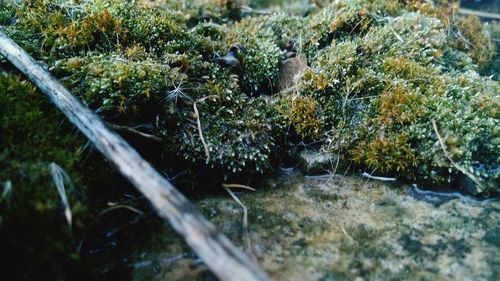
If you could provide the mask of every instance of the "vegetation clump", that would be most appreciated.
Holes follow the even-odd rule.
[[[205,173],[214,185],[224,181],[241,182],[242,176],[269,173],[281,162],[297,156],[304,147],[317,149],[372,172],[395,175],[400,178],[434,184],[456,183],[472,177],[481,183],[468,188],[486,194],[500,191],[500,86],[494,69],[498,56],[487,32],[478,18],[458,16],[457,5],[443,1],[369,1],[356,0],[314,1],[317,9],[307,8],[308,14],[258,13],[232,0],[152,1],[127,0],[31,1],[0,3],[0,30],[8,34],[111,126],[140,134],[126,135],[140,151],[149,154],[159,169],[168,173],[178,185]],[[21,274],[20,278],[70,279],[80,273],[79,243],[90,219],[96,212],[86,199],[87,192],[105,172],[83,160],[84,140],[31,84],[19,77],[5,59],[0,57],[0,234],[6,267]],[[286,85],[279,85],[284,75],[288,76]],[[492,78],[478,73],[491,73]]]
[[[117,125],[138,128],[162,140],[163,153],[188,160],[187,170],[202,166],[218,172],[226,179],[245,173],[270,171],[283,155],[291,155],[297,149],[290,140],[313,141],[326,151],[378,172],[396,174],[401,178],[437,183],[451,182],[463,176],[463,169],[485,184],[478,191],[497,190],[499,177],[498,109],[499,83],[477,73],[489,64],[495,50],[481,23],[474,17],[459,17],[456,3],[444,1],[365,1],[359,0],[313,1],[317,8],[306,16],[280,13],[254,15],[235,1],[167,1],[47,1],[31,0],[17,6],[5,4],[0,15],[1,28],[36,57],[46,62],[50,70],[62,80],[69,89],[109,122]],[[298,57],[307,59],[307,66],[283,74],[286,64]],[[294,78],[291,84],[282,89],[278,82],[284,74]]]
[[[11,273],[21,280],[28,280],[36,277],[44,279],[69,278],[77,276],[79,269],[78,243],[85,227],[93,215],[86,201],[86,189],[82,181],[82,175],[79,171],[80,165],[81,149],[85,142],[68,123],[59,112],[53,110],[51,104],[28,82],[15,75],[2,72],[0,77],[0,222],[1,254],[7,276]],[[63,190],[58,190],[57,184],[62,185]]]

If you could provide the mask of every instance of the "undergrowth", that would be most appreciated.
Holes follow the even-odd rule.
[[[457,15],[458,5],[452,2],[423,0],[401,1],[323,0],[313,1],[293,14],[278,12],[268,14],[239,5],[235,0],[149,1],[88,0],[68,1],[29,0],[0,2],[0,28],[31,54],[89,107],[115,128],[126,128],[125,136],[177,185],[184,187],[198,186],[198,179],[216,187],[222,182],[239,182],[271,173],[281,163],[297,156],[306,144],[364,169],[428,184],[456,183],[472,175],[482,183],[482,189],[475,185],[476,192],[498,192],[500,184],[500,90],[495,62],[499,60],[489,34],[477,18]],[[95,206],[86,202],[86,195],[103,194],[95,189],[118,178],[105,163],[90,164],[82,148],[86,142],[34,87],[16,74],[5,59],[0,57],[0,237],[8,266],[22,278],[70,279],[80,273],[80,255],[76,246],[92,216],[109,202],[104,199]],[[55,164],[67,173],[65,191],[73,218],[70,227],[64,213],[65,205],[56,187],[51,169]],[[289,77],[287,86],[279,85],[283,75]],[[490,27],[491,34],[498,37],[498,30]],[[33,226],[51,225],[50,230]],[[262,1],[253,1],[257,8]]]
[[[298,151],[294,143],[315,142],[325,151],[349,159],[366,168],[404,178],[435,183],[452,182],[462,174],[445,156],[445,152],[451,155],[455,163],[481,179],[490,190],[497,190],[499,177],[498,82],[477,74],[489,65],[496,50],[478,18],[459,16],[457,3],[445,1],[363,1],[359,0],[315,1],[307,15],[276,13],[269,14],[255,13],[233,1],[137,1],[133,0],[65,1],[30,0],[20,4],[7,3],[0,14],[2,29],[39,60],[43,60],[51,71],[76,95],[93,110],[114,125],[137,128],[162,140],[162,154],[184,159],[184,168],[193,171],[204,166],[222,177],[215,181],[239,177],[244,174],[269,172],[286,156]],[[284,90],[277,86],[285,63],[299,56],[307,57],[307,66],[294,73],[293,85]],[[444,152],[431,125],[434,119],[447,145]],[[170,163],[158,163],[161,168],[168,170]]]

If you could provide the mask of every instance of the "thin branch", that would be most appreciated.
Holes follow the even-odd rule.
[[[232,188],[239,188],[246,189],[252,191],[256,191],[255,189],[251,187],[246,185],[236,184],[223,184],[222,183],[223,187]]]
[[[135,213],[139,215],[139,216],[143,216],[144,214],[144,212],[138,209],[131,206],[125,205],[121,205],[115,205],[101,211],[96,217],[100,217],[105,214],[117,209],[125,209]]]
[[[118,131],[122,131],[126,132],[143,137],[156,142],[162,142],[162,139],[154,135],[148,134],[135,129],[127,126],[118,125],[107,122],[105,123],[111,128]]]
[[[470,15],[474,15],[482,18],[489,19],[500,20],[500,14],[496,13],[485,12],[483,11],[479,11],[468,9],[460,8],[459,11],[460,14]]]

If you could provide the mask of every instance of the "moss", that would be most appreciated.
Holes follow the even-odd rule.
[[[498,178],[497,142],[498,84],[477,75],[476,71],[487,65],[493,51],[490,41],[479,21],[472,18],[449,17],[459,7],[454,3],[441,0],[438,6],[434,1],[362,1],[358,0],[316,1],[318,8],[307,16],[290,16],[286,14],[256,15],[243,11],[236,1],[203,0],[195,1],[133,1],[60,2],[47,4],[40,0],[32,0],[15,9],[18,21],[3,20],[8,25],[4,29],[37,58],[46,61],[50,68],[72,91],[109,122],[138,128],[163,139],[162,153],[186,160],[182,165],[195,174],[197,169],[207,167],[222,179],[238,174],[270,171],[283,155],[293,155],[297,149],[288,143],[291,139],[310,140],[343,159],[352,159],[363,166],[408,178],[439,183],[454,180],[459,174],[444,156],[431,125],[431,119],[437,122],[455,161],[494,186]],[[294,75],[293,95],[284,92],[277,95],[280,70],[285,59],[300,55],[307,57],[307,66]],[[161,169],[170,169],[169,163],[160,163]],[[231,64],[223,63],[228,56],[233,60]],[[465,40],[477,47],[468,48]]]
[[[18,31],[11,35],[24,43],[23,45],[35,44],[35,46],[44,46],[38,50],[39,52],[38,57],[58,57],[64,54],[76,54],[90,50],[108,50],[112,48],[124,39],[125,35],[122,28],[122,24],[108,9],[99,9],[95,6],[91,6],[84,2],[80,3],[53,2],[49,3],[38,0],[34,0],[25,2],[16,12],[20,20],[15,24]]]
[[[82,176],[78,171],[77,161],[81,156],[80,148],[84,143],[82,138],[66,123],[58,112],[53,111],[52,107],[31,84],[14,75],[0,73],[0,159],[0,186],[3,192],[0,202],[0,235],[2,254],[7,276],[16,276],[21,280],[30,280],[36,277],[44,279],[69,278],[77,276],[80,269],[77,245],[85,226],[92,215],[85,201],[85,189],[82,183]],[[64,205],[57,190],[49,167],[50,163],[55,163],[68,172],[72,185],[65,180],[65,188],[73,220],[70,228],[64,214]]]
[[[493,57],[489,63],[482,70],[481,75],[486,76],[492,76],[495,81],[500,81],[500,51],[499,53],[500,47],[500,21],[491,21],[493,22],[486,23],[485,26],[486,29],[490,35],[491,40],[495,42],[496,51]]]
[[[273,88],[273,83],[277,78],[279,71],[279,66],[280,62],[284,57],[283,51],[277,45],[272,28],[266,25],[267,17],[261,17],[244,19],[233,26],[228,32],[225,39],[228,45],[239,43],[245,47],[247,51],[244,57],[244,63],[242,71],[242,82],[243,90],[254,95],[260,95],[266,91]]]
[[[495,53],[495,47],[485,30],[483,25],[477,16],[467,16],[458,18],[456,25],[458,29],[458,37],[455,42],[457,49],[466,51],[472,59],[477,63],[480,68],[483,68],[492,58]]]
[[[305,97],[297,95],[293,95],[285,98],[282,113],[287,118],[288,122],[295,130],[302,139],[314,139],[318,138],[320,133],[323,132],[322,125],[317,109],[318,106],[316,101],[310,97]]]
[[[65,81],[66,85],[78,93],[82,100],[92,108],[97,110],[103,115],[108,115],[111,120],[118,118],[125,119],[154,118],[155,111],[151,112],[152,108],[159,108],[160,103],[166,104],[172,99],[177,97],[169,96],[169,92],[183,83],[187,76],[178,69],[145,57],[144,49],[137,45],[127,50],[124,55],[99,55],[79,57],[73,57],[63,60],[58,60],[52,71],[61,76],[69,76]]]
[[[234,21],[240,19],[242,15],[241,6],[240,2],[236,0],[199,0],[195,1],[189,1],[186,8],[192,10],[195,17],[199,21],[206,21],[210,20],[212,21],[221,22]]]
[[[13,21],[15,16],[15,9],[10,3],[6,3],[2,2],[1,4],[0,2],[0,26],[3,26],[12,24]]]
[[[467,137],[465,131],[454,131],[453,136],[458,139],[470,139],[463,147],[448,147],[456,161],[478,175],[477,167],[487,175],[482,179],[495,187],[494,173],[499,164],[491,154],[477,153],[466,155],[465,151],[491,151],[495,138],[494,127],[497,122],[490,111],[482,109],[472,113],[471,94],[476,93],[475,102],[490,98],[498,85],[494,82],[478,77],[466,55],[453,47],[453,39],[447,36],[445,27],[437,20],[414,12],[397,17],[383,25],[372,27],[369,32],[340,42],[333,41],[330,45],[318,52],[317,58],[302,77],[302,89],[317,98],[320,115],[325,119],[325,130],[332,130],[326,144],[335,151],[347,149],[352,159],[375,170],[396,173],[402,177],[439,182],[452,180],[458,173],[445,158],[439,146],[432,146],[437,138],[430,125],[432,118],[444,124],[458,124],[453,128],[474,128],[482,134]],[[485,87],[480,89],[464,85],[477,84],[480,79]],[[480,148],[473,143],[479,144],[483,136],[488,148]],[[429,140],[429,146],[423,147],[424,139]],[[492,107],[497,107],[493,101]],[[485,118],[483,114],[491,116]]]

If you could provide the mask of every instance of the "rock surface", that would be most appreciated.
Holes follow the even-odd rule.
[[[417,200],[408,193],[409,187],[346,176],[305,177],[297,173],[268,181],[267,186],[258,188],[257,192],[236,193],[249,210],[248,219],[251,244],[251,253],[274,280],[497,280],[500,275],[500,202],[496,200],[479,201],[459,196],[443,203],[437,204]],[[126,265],[133,268],[134,280],[217,280],[206,268],[201,260],[197,259],[179,237],[175,236],[170,228],[166,226],[153,240],[140,245],[128,260]],[[207,198],[197,202],[198,208],[232,240],[239,245],[243,245],[242,210],[229,196]]]

